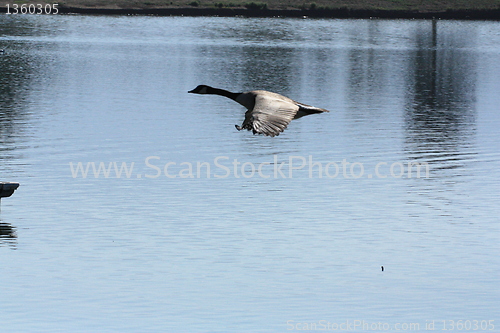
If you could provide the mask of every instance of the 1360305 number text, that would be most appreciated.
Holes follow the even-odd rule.
[[[37,15],[44,14],[58,14],[59,12],[58,4],[21,4],[23,5],[15,4],[7,4],[7,10],[6,14],[39,14]]]

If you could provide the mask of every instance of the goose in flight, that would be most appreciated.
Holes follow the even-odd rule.
[[[215,88],[205,85],[200,85],[187,93],[220,95],[232,99],[247,108],[248,110],[245,114],[245,118],[241,126],[235,125],[237,130],[247,129],[253,131],[253,134],[262,134],[273,137],[278,135],[286,129],[291,120],[300,118],[307,115],[325,112],[330,112],[324,109],[315,107],[297,102],[287,97],[271,92],[262,90],[258,90],[240,93],[234,93],[226,90]]]

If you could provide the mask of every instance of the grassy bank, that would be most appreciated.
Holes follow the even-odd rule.
[[[500,19],[500,0],[254,0],[118,0],[114,1],[94,0],[65,0],[45,3],[57,3],[62,12],[71,11],[85,13],[111,13],[121,14],[129,12],[133,14],[143,13],[148,14],[176,14],[175,10],[184,9],[188,15],[206,10],[206,14],[215,13],[234,13],[239,16],[246,11],[259,12],[270,11],[270,15],[281,10],[285,13],[296,11],[301,12],[331,14],[326,16],[352,16],[368,16],[372,13],[379,14],[387,13],[389,17],[406,17],[411,14],[440,13],[448,13],[453,19],[453,13],[460,13],[460,17],[468,14],[466,12],[484,14],[488,13],[489,19]],[[6,5],[39,4],[45,2],[39,1],[14,0],[10,1],[0,0],[2,11],[6,10]]]

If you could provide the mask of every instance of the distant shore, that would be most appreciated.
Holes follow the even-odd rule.
[[[398,1],[401,5],[396,7],[391,5],[396,0],[380,0],[375,7],[370,0],[354,0],[337,3],[337,0],[320,0],[313,2],[294,0],[275,2],[271,0],[263,2],[242,2],[242,0],[233,0],[236,2],[221,2],[205,0],[182,2],[184,0],[148,2],[140,2],[112,1],[104,2],[80,0],[58,2],[58,14],[120,15],[190,16],[218,16],[231,17],[235,16],[250,17],[300,17],[323,18],[372,18],[395,19],[447,19],[470,20],[500,20],[500,0],[494,0],[484,3],[479,0],[471,2],[469,6],[463,4],[459,8],[454,0],[442,1],[440,6],[430,6],[424,7],[413,4],[415,0],[402,0]],[[7,4],[9,4],[11,14],[13,6],[23,6],[36,5],[40,2],[30,1],[21,2],[19,1],[11,2],[0,0],[0,12],[7,13]]]

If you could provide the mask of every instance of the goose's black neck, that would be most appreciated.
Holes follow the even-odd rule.
[[[241,93],[235,93],[222,89],[215,88],[211,87],[209,90],[210,95],[211,94],[214,94],[222,96],[235,100]]]

